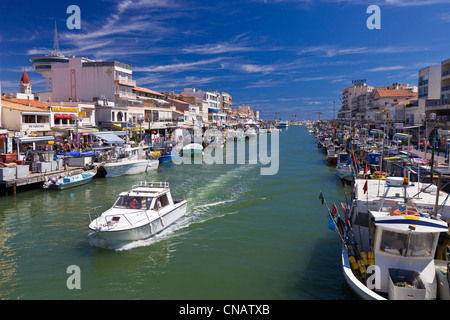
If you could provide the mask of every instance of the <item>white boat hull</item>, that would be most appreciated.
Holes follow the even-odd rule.
[[[357,279],[357,278],[353,273],[351,269],[347,251],[343,245],[342,248],[342,253],[341,253],[343,273],[345,281],[355,294],[360,298],[364,300],[387,300],[375,292],[371,290]]]
[[[112,177],[124,175],[128,175],[141,173],[152,170],[157,170],[159,164],[159,160],[132,160],[128,161],[116,162],[110,163],[106,163],[102,164],[102,165],[106,172],[106,177]]]
[[[114,228],[102,230],[96,229],[96,221],[91,222],[89,228],[93,231],[93,234],[102,238],[107,241],[133,241],[147,239],[159,233],[174,223],[186,214],[187,202],[183,201],[174,208],[158,217],[147,222],[141,225],[126,229],[115,230]]]

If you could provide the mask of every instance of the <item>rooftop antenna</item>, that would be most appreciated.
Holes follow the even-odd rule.
[[[58,41],[57,30],[56,21],[55,21],[54,38],[53,46],[53,50],[50,55],[51,56],[62,56],[61,52],[59,50],[59,45]]]

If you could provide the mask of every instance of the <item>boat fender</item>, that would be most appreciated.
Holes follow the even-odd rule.
[[[392,213],[392,217],[393,216],[405,215],[404,211],[400,211],[399,209],[395,209]],[[417,212],[413,210],[408,210],[406,211],[407,213],[405,214],[409,215],[416,216],[420,217],[420,214]]]
[[[361,260],[364,266],[368,266],[369,264],[368,256],[367,256],[366,252],[362,251],[360,255],[361,255]]]
[[[362,280],[365,280],[366,278],[366,269],[362,261],[360,261],[362,260],[358,261],[359,270],[359,274],[360,274]]]

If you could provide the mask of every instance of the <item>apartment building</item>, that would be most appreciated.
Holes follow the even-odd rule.
[[[440,81],[436,81],[431,89],[429,89],[440,93],[437,96],[437,94],[432,97],[429,96],[426,100],[421,102],[425,104],[425,112],[427,116],[433,113],[436,115],[436,125],[447,130],[450,126],[450,58],[441,62],[440,71]]]

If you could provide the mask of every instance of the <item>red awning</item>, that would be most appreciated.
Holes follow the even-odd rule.
[[[60,114],[54,114],[54,118],[56,119],[58,118],[62,118],[64,117]]]
[[[64,114],[61,116],[65,119],[70,119],[71,117],[72,116],[68,114]]]

